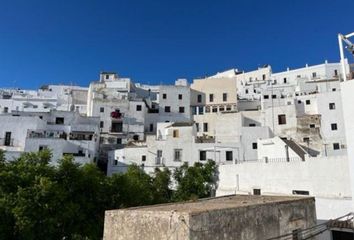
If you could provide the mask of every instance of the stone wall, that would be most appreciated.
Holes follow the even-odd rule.
[[[315,202],[314,198],[302,198],[270,197],[275,199],[269,202],[269,197],[264,197],[265,201],[262,200],[264,196],[243,196],[235,196],[240,200],[234,205],[227,202],[219,202],[218,198],[194,203],[176,204],[169,204],[147,207],[107,211],[105,217],[104,240],[154,239],[185,240],[189,239],[198,240],[236,239],[241,240],[250,240],[265,239],[291,233],[295,230],[308,228],[316,225],[316,219]],[[252,198],[257,199],[257,203],[252,204]],[[199,206],[193,210],[193,204]],[[218,205],[223,207],[214,207]]]

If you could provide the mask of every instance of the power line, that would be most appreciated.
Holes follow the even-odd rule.
[[[349,213],[347,214],[332,220],[329,220],[321,224],[316,225],[305,229],[299,229],[298,232],[294,233],[293,232],[275,237],[269,238],[266,240],[274,240],[279,239],[284,240],[293,239],[294,235],[297,234],[301,234],[302,236],[303,237],[299,239],[309,239],[322,233],[328,230],[329,228],[329,223],[334,222],[332,221],[337,221],[341,219],[346,217],[353,216],[353,213]],[[305,237],[306,234],[310,234],[309,235]],[[324,227],[324,229],[322,229],[320,228]]]

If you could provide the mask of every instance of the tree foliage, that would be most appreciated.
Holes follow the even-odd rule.
[[[129,166],[126,172],[107,177],[93,164],[80,165],[74,162],[73,157],[65,156],[56,166],[50,165],[51,153],[47,149],[34,153],[25,153],[15,161],[6,162],[2,151],[0,151],[0,239],[22,239],[26,240],[57,239],[101,239],[103,232],[104,210],[186,200],[194,198],[209,197],[215,180],[216,168],[214,162],[209,162],[204,165],[196,164],[191,167],[184,165],[172,174],[167,168],[160,169],[156,168],[154,174],[149,175],[136,165]]]
[[[175,192],[173,197],[175,201],[196,200],[194,199],[201,198],[210,197],[212,192],[215,188],[216,177],[217,169],[216,165],[214,161],[208,161],[205,165],[198,162],[194,164],[194,166],[189,167],[187,163],[186,163],[176,170],[173,175],[177,185],[177,188]]]

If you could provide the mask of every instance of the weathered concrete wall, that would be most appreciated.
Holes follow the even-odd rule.
[[[189,231],[187,226],[181,222],[182,219],[189,220],[189,217],[187,213],[176,213],[172,211],[170,212],[149,211],[116,210],[106,211],[105,218],[104,235],[103,240],[135,240],[139,239],[150,240],[148,239],[155,240],[161,239],[178,240],[189,239]]]
[[[231,240],[249,240],[266,239],[290,233],[294,230],[308,228],[316,225],[316,219],[315,202],[314,198],[303,198],[283,199],[281,197],[272,201],[262,200],[262,196],[243,196],[235,196],[240,198],[237,206],[226,202],[219,202],[218,198],[195,203],[158,205],[157,207],[152,207],[107,211],[105,217],[104,240],[122,239],[126,240],[135,239],[157,240],[159,239],[182,240],[192,239],[195,240],[216,240],[220,239]],[[256,204],[249,204],[253,197],[259,202]],[[193,205],[199,205],[193,211]],[[215,207],[219,205],[224,207]]]
[[[316,225],[316,220],[315,203],[314,199],[307,199],[302,201],[279,203],[272,203],[238,208],[217,210],[210,212],[204,212],[190,215],[189,229],[190,231],[190,239],[197,240],[217,240],[221,239],[226,240],[247,240],[266,239],[290,233],[294,230],[301,228],[303,229]]]

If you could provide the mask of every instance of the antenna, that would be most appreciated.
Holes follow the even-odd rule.
[[[343,42],[347,45],[345,47],[354,57],[354,46],[352,42],[347,38],[349,38],[354,36],[354,32],[346,35],[344,35],[339,33],[338,36],[339,47],[340,53],[341,62],[343,78],[343,82],[347,80],[345,65],[344,61],[345,59],[344,57]]]

